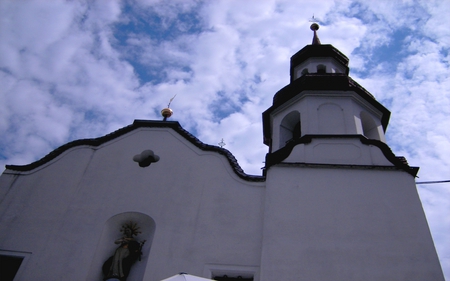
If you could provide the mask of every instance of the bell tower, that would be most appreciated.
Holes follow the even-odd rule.
[[[314,23],[310,26],[314,33],[312,44],[305,47],[291,57],[290,66],[290,83],[275,94],[272,106],[263,113],[263,127],[264,143],[269,146],[265,165],[266,182],[265,213],[261,267],[261,281],[278,280],[291,280],[294,275],[300,280],[444,280],[441,268],[415,185],[415,177],[419,168],[409,166],[404,157],[395,156],[386,143],[385,133],[391,113],[367,91],[349,76],[348,58],[332,45],[321,44],[317,34],[318,24]]]
[[[273,105],[263,113],[263,121],[264,143],[269,146],[269,153],[266,160],[268,166],[282,162],[296,163],[300,162],[311,163],[335,164],[374,165],[403,165],[395,159],[388,160],[382,155],[390,151],[385,142],[385,131],[389,122],[390,113],[383,105],[376,101],[372,95],[349,76],[348,58],[332,45],[322,45],[317,35],[318,24],[314,23],[310,28],[315,32],[312,44],[305,47],[291,57],[290,76],[290,84],[276,93],[273,99]]]

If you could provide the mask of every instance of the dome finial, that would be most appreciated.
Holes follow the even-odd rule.
[[[318,28],[319,30],[319,25],[315,22],[311,24],[310,28],[314,33],[313,39],[312,41],[312,45],[321,45],[320,39],[318,38],[317,33]]]
[[[170,105],[173,100],[176,96],[176,93],[170,100],[168,106],[162,110],[161,109],[161,114],[163,117],[163,121],[167,121],[167,118],[171,117],[173,113],[173,111],[174,110],[170,109]]]

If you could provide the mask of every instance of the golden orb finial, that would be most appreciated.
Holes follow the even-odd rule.
[[[161,114],[164,118],[163,121],[164,121],[168,120],[166,119],[172,116],[173,114],[173,110],[167,107],[168,108],[163,108],[165,109],[161,110]]]
[[[170,100],[167,106],[167,107],[162,110],[161,111],[161,115],[164,117],[163,120],[164,121],[168,120],[166,119],[172,116],[173,115],[173,111],[174,110],[170,109],[170,105],[173,100],[176,96],[176,93]]]

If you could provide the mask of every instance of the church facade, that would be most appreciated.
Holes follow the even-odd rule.
[[[9,280],[134,280],[157,281],[181,272],[218,280],[249,280],[262,281],[287,280],[445,280],[415,185],[418,168],[409,166],[404,158],[395,156],[386,143],[384,134],[391,113],[367,91],[349,77],[348,58],[331,45],[321,45],[316,33],[317,25],[313,23],[314,41],[291,57],[291,83],[275,94],[272,106],[262,114],[264,142],[269,149],[263,174],[259,176],[245,174],[231,153],[221,147],[204,144],[173,121],[135,120],[133,124],[100,138],[74,141],[62,146],[36,162],[24,166],[8,165],[0,178],[0,261],[8,267]]]

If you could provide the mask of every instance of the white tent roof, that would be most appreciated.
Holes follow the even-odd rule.
[[[166,279],[160,280],[163,281],[211,281],[211,279],[208,279],[191,275],[186,273],[182,273],[175,275]]]

